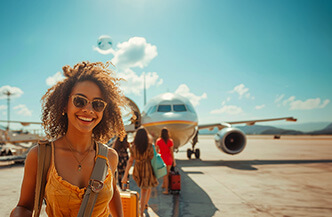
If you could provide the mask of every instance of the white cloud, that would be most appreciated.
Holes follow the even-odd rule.
[[[153,59],[158,55],[157,51],[157,47],[146,42],[146,39],[142,37],[133,37],[128,40],[128,41],[121,43],[117,45],[117,49],[113,52],[114,57],[111,61],[117,68],[122,69],[126,69],[136,67],[143,68],[147,66],[151,61]]]
[[[329,104],[330,100],[326,99],[322,103],[320,98],[312,99],[308,99],[304,101],[299,100],[295,100],[295,97],[290,100],[289,99],[290,110],[307,110],[320,109],[325,107]]]
[[[284,98],[284,96],[286,95],[282,94],[281,95],[277,95],[275,101],[273,102],[278,103]]]
[[[194,106],[200,105],[199,104],[202,99],[203,99],[207,98],[207,94],[205,93],[204,93],[200,96],[194,95],[196,94],[191,93],[189,88],[186,84],[182,84],[176,89],[175,93],[187,98],[188,98],[193,105]]]
[[[282,102],[283,107],[284,106],[289,106],[290,108],[288,109],[293,110],[306,110],[321,109],[326,107],[330,102],[329,98],[323,101],[319,98],[317,98],[307,99],[303,101],[301,100],[296,100],[296,96],[292,96],[290,97]],[[279,100],[280,101],[282,98]]]
[[[163,79],[159,79],[158,83],[155,85],[160,86],[162,83],[163,85]]]
[[[285,106],[289,103],[294,101],[295,100],[295,96],[292,96],[282,102],[283,106]]]
[[[222,103],[222,106],[226,105],[226,102],[228,102],[232,99],[229,97],[227,97],[226,100],[225,99]]]
[[[136,95],[141,95],[142,92],[144,87],[144,73],[139,76],[133,71],[129,69],[128,69],[123,72],[119,73],[118,72],[118,76],[125,79],[126,81],[122,83],[120,87],[124,92],[125,94],[129,94],[132,93]],[[155,72],[147,72],[149,73],[145,73],[145,81],[146,89],[148,89],[152,86],[158,86],[162,84],[164,79],[160,79],[157,73]]]
[[[7,108],[7,106],[5,105],[0,105],[0,112],[2,110],[6,110]]]
[[[24,116],[30,116],[32,115],[32,111],[27,108],[26,105],[21,104],[19,105],[14,107],[14,108],[12,109],[17,110],[17,114]]]
[[[134,71],[131,68],[137,67],[142,68],[146,67],[151,61],[153,59],[158,55],[157,51],[157,47],[148,43],[145,38],[141,37],[132,37],[127,41],[117,44],[116,48],[112,48],[107,50],[102,50],[97,47],[93,47],[94,50],[102,54],[113,54],[114,56],[111,61],[115,66],[117,70],[117,76],[125,79],[126,81],[121,83],[121,88],[126,95],[132,93],[136,95],[141,95],[143,89],[144,83],[144,74],[139,75]],[[146,89],[148,89],[152,86],[157,86],[162,85],[163,81],[156,72],[146,72],[145,75],[145,79]]]
[[[115,52],[112,48],[107,50],[103,50],[98,47],[94,46],[93,45],[93,50],[94,50],[100,53],[101,54],[105,55],[112,54],[113,54],[114,56]]]
[[[23,93],[23,92],[20,88],[16,87],[8,86],[10,85],[7,85],[0,87],[0,99],[4,99],[7,98],[7,94],[5,94],[9,92],[11,94],[10,97],[11,98],[16,98],[20,97]]]
[[[259,110],[265,107],[265,105],[263,104],[261,105],[259,105],[255,106],[255,109]]]
[[[219,114],[224,113],[232,115],[234,115],[238,114],[243,113],[242,107],[241,109],[240,107],[233,105],[226,105],[222,106],[222,108],[213,110],[209,113],[214,114]]]
[[[46,83],[48,86],[52,86],[56,84],[59,81],[63,80],[65,78],[62,74],[61,72],[58,72],[56,73],[52,76],[51,76],[46,79]]]
[[[244,96],[249,99],[249,98],[254,99],[254,97],[251,97],[250,93],[248,92],[249,90],[249,88],[246,88],[244,84],[240,84],[236,86],[233,88],[234,89],[230,91],[230,93],[234,93],[234,92],[238,94],[239,94],[239,97],[240,99]]]

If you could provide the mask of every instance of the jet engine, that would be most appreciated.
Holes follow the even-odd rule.
[[[224,128],[218,132],[215,136],[215,143],[218,149],[228,154],[234,155],[239,153],[243,151],[246,145],[246,135],[240,130],[236,128],[226,127],[228,128]]]

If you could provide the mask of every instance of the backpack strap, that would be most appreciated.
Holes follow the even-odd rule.
[[[98,152],[96,158],[95,163],[90,179],[89,184],[84,195],[82,203],[79,210],[78,217],[90,217],[92,213],[94,205],[96,201],[98,194],[103,187],[105,178],[106,178],[107,172],[108,148],[105,144],[98,143]]]
[[[40,214],[42,203],[44,198],[45,188],[47,180],[47,174],[50,164],[52,156],[51,157],[52,151],[51,144],[49,141],[45,140],[39,140],[38,143],[38,163],[36,181],[35,193],[34,206],[33,217],[38,217]]]

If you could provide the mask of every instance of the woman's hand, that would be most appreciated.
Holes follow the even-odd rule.
[[[120,185],[121,190],[125,190],[128,189],[128,184],[129,182],[127,176],[125,177],[123,177],[121,181],[121,187]]]
[[[126,184],[128,180],[128,177],[126,176],[124,176],[121,181],[122,184]]]

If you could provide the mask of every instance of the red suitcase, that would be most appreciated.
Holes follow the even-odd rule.
[[[179,192],[181,189],[181,176],[179,172],[172,166],[172,167],[169,174],[169,188],[170,192],[175,193],[179,193]]]

